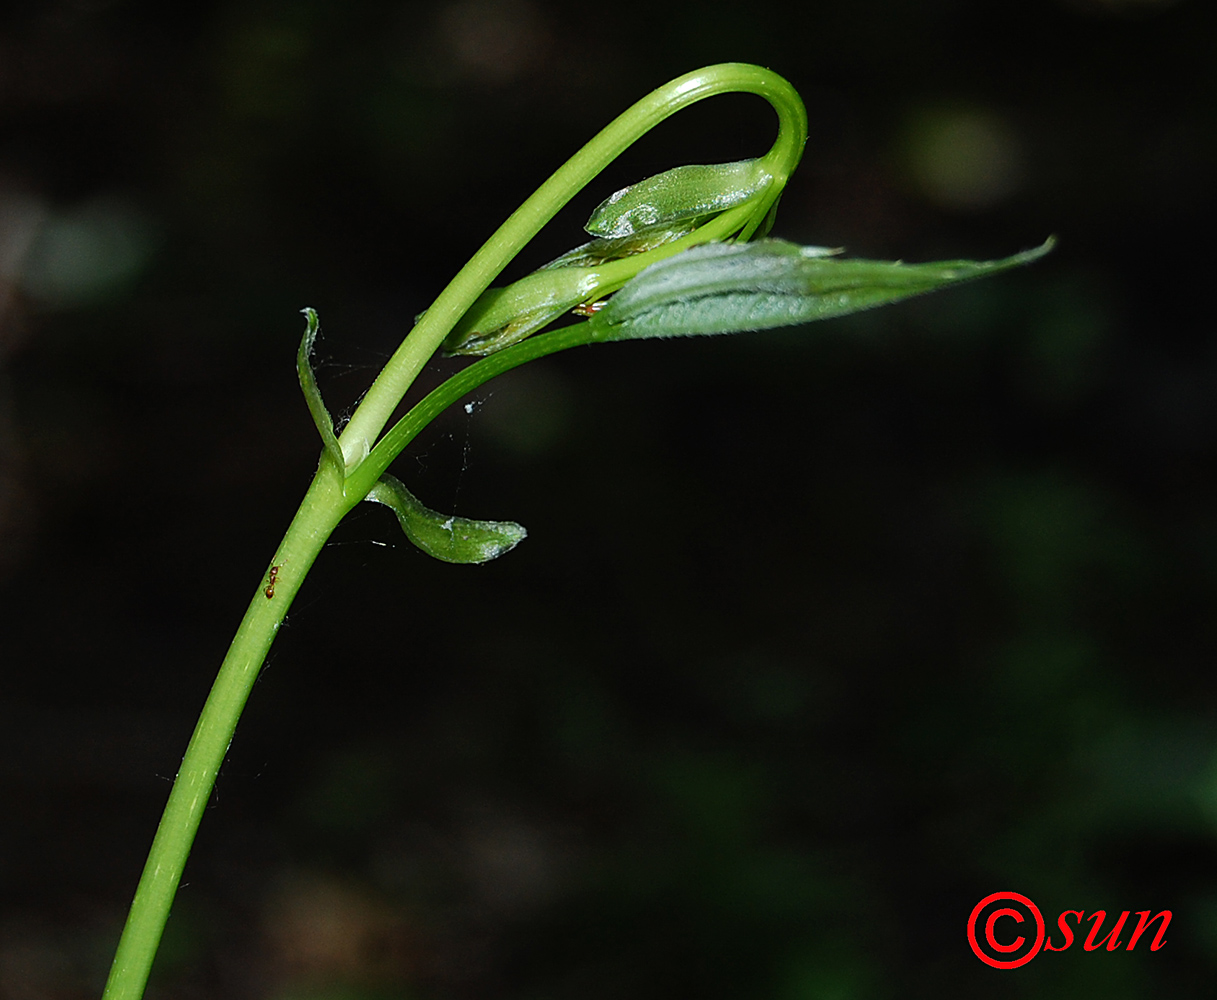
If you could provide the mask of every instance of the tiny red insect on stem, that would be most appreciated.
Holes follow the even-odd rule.
[[[267,599],[272,599],[274,595],[275,585],[276,580],[280,567],[276,565],[271,567],[269,574],[268,584],[265,589],[264,592]]]

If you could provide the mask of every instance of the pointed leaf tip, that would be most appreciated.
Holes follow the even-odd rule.
[[[426,507],[396,478],[385,474],[366,496],[366,500],[389,506],[397,516],[407,538],[428,555],[445,562],[463,564],[475,564],[487,562],[513,549],[528,534],[522,526],[513,522],[480,521],[442,514]]]

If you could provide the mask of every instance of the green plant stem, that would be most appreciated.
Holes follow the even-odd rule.
[[[271,564],[276,569],[272,597],[268,598],[270,567],[263,576],[223,662],[187,748],[155,836],[114,959],[103,997],[107,1000],[137,1000],[141,997],[192,843],[243,708],[278,630],[308,570],[336,525],[353,504],[343,495],[341,476],[332,461],[324,459]]]
[[[171,791],[125,925],[105,989],[104,1000],[140,1000],[196,833],[243,709],[269,648],[309,568],[337,524],[367,493],[404,445],[445,406],[496,374],[543,355],[589,341],[585,323],[537,336],[467,367],[413,408],[374,449],[374,443],[416,376],[469,306],[544,224],[618,154],[656,124],[698,100],[723,92],[750,92],[768,99],[779,115],[779,136],[763,161],[774,180],[766,197],[772,202],[797,164],[806,138],[806,116],[800,98],[785,80],[766,70],[742,64],[723,64],[690,73],[653,92],[610,124],[542,185],[494,234],[445,289],[388,362],[339,438],[345,469],[326,451],[301,505],[249,605],[203,709]],[[718,230],[705,226],[702,238]]]
[[[339,438],[349,470],[365,458],[404,394],[451,329],[496,276],[566,203],[633,142],[675,112],[713,95],[729,92],[755,93],[769,101],[779,117],[779,134],[763,162],[776,183],[770,185],[769,203],[776,197],[800,159],[807,134],[806,111],[796,91],[782,77],[754,65],[730,63],[708,67],[685,75],[652,92],[610,123],[561,167],[499,227],[433,303],[381,371]]]

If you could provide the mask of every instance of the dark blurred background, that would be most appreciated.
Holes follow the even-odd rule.
[[[439,565],[410,547],[384,508],[357,509],[316,564],[253,694],[189,865],[148,996],[287,1000],[703,998],[1204,997],[1217,967],[1217,341],[1211,316],[1217,92],[1215,9],[1201,0],[856,0],[849,2],[566,5],[535,0],[162,3],[53,0],[5,5],[0,42],[0,998],[32,1000],[97,997],[163,802],[191,728],[239,617],[312,474],[320,447],[294,379],[302,306],[321,311],[320,381],[334,410],[348,409],[422,309],[500,221],[577,147],[635,99],[677,74],[719,60],[755,61],[783,73],[806,97],[812,140],[783,201],[775,235],[903,260],[1002,256],[1059,234],[1058,251],[1029,269],[848,320],[748,336],[588,347],[512,372],[439,420],[394,468],[434,508],[525,523],[529,539],[485,568]],[[1012,888],[1044,910],[1173,910],[1166,948],[1045,954],[1017,972],[988,969],[968,949],[963,926],[979,898]],[[579,242],[587,212],[616,187],[680,163],[730,160],[766,150],[774,118],[760,100],[737,95],[699,104],[646,137],[550,227],[508,274],[518,276]],[[422,380],[432,385],[459,362],[435,360]]]

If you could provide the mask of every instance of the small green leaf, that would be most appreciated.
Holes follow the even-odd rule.
[[[597,207],[585,227],[594,236],[617,238],[629,236],[644,229],[725,211],[762,193],[773,179],[758,158],[722,164],[681,166],[658,174],[616,192]]]
[[[1051,238],[1040,247],[999,260],[987,262],[953,261],[920,264],[828,258],[832,251],[772,239],[743,244],[710,244],[696,247],[648,267],[626,284],[589,322],[593,340],[604,341],[641,338],[730,333],[804,323],[860,311],[1029,263],[1048,253],[1055,241]]]
[[[309,409],[323,442],[326,452],[335,463],[338,469],[345,471],[345,461],[335,433],[332,418],[323,401],[310,360],[315,341],[320,331],[318,314],[313,308],[306,308],[300,311],[306,316],[306,329],[299,348],[297,358],[298,379]]]
[[[521,525],[511,522],[480,521],[441,514],[426,507],[397,479],[385,474],[364,499],[389,506],[396,514],[405,534],[413,544],[432,557],[450,563],[473,564],[486,562],[506,553],[526,537],[527,532]]]

